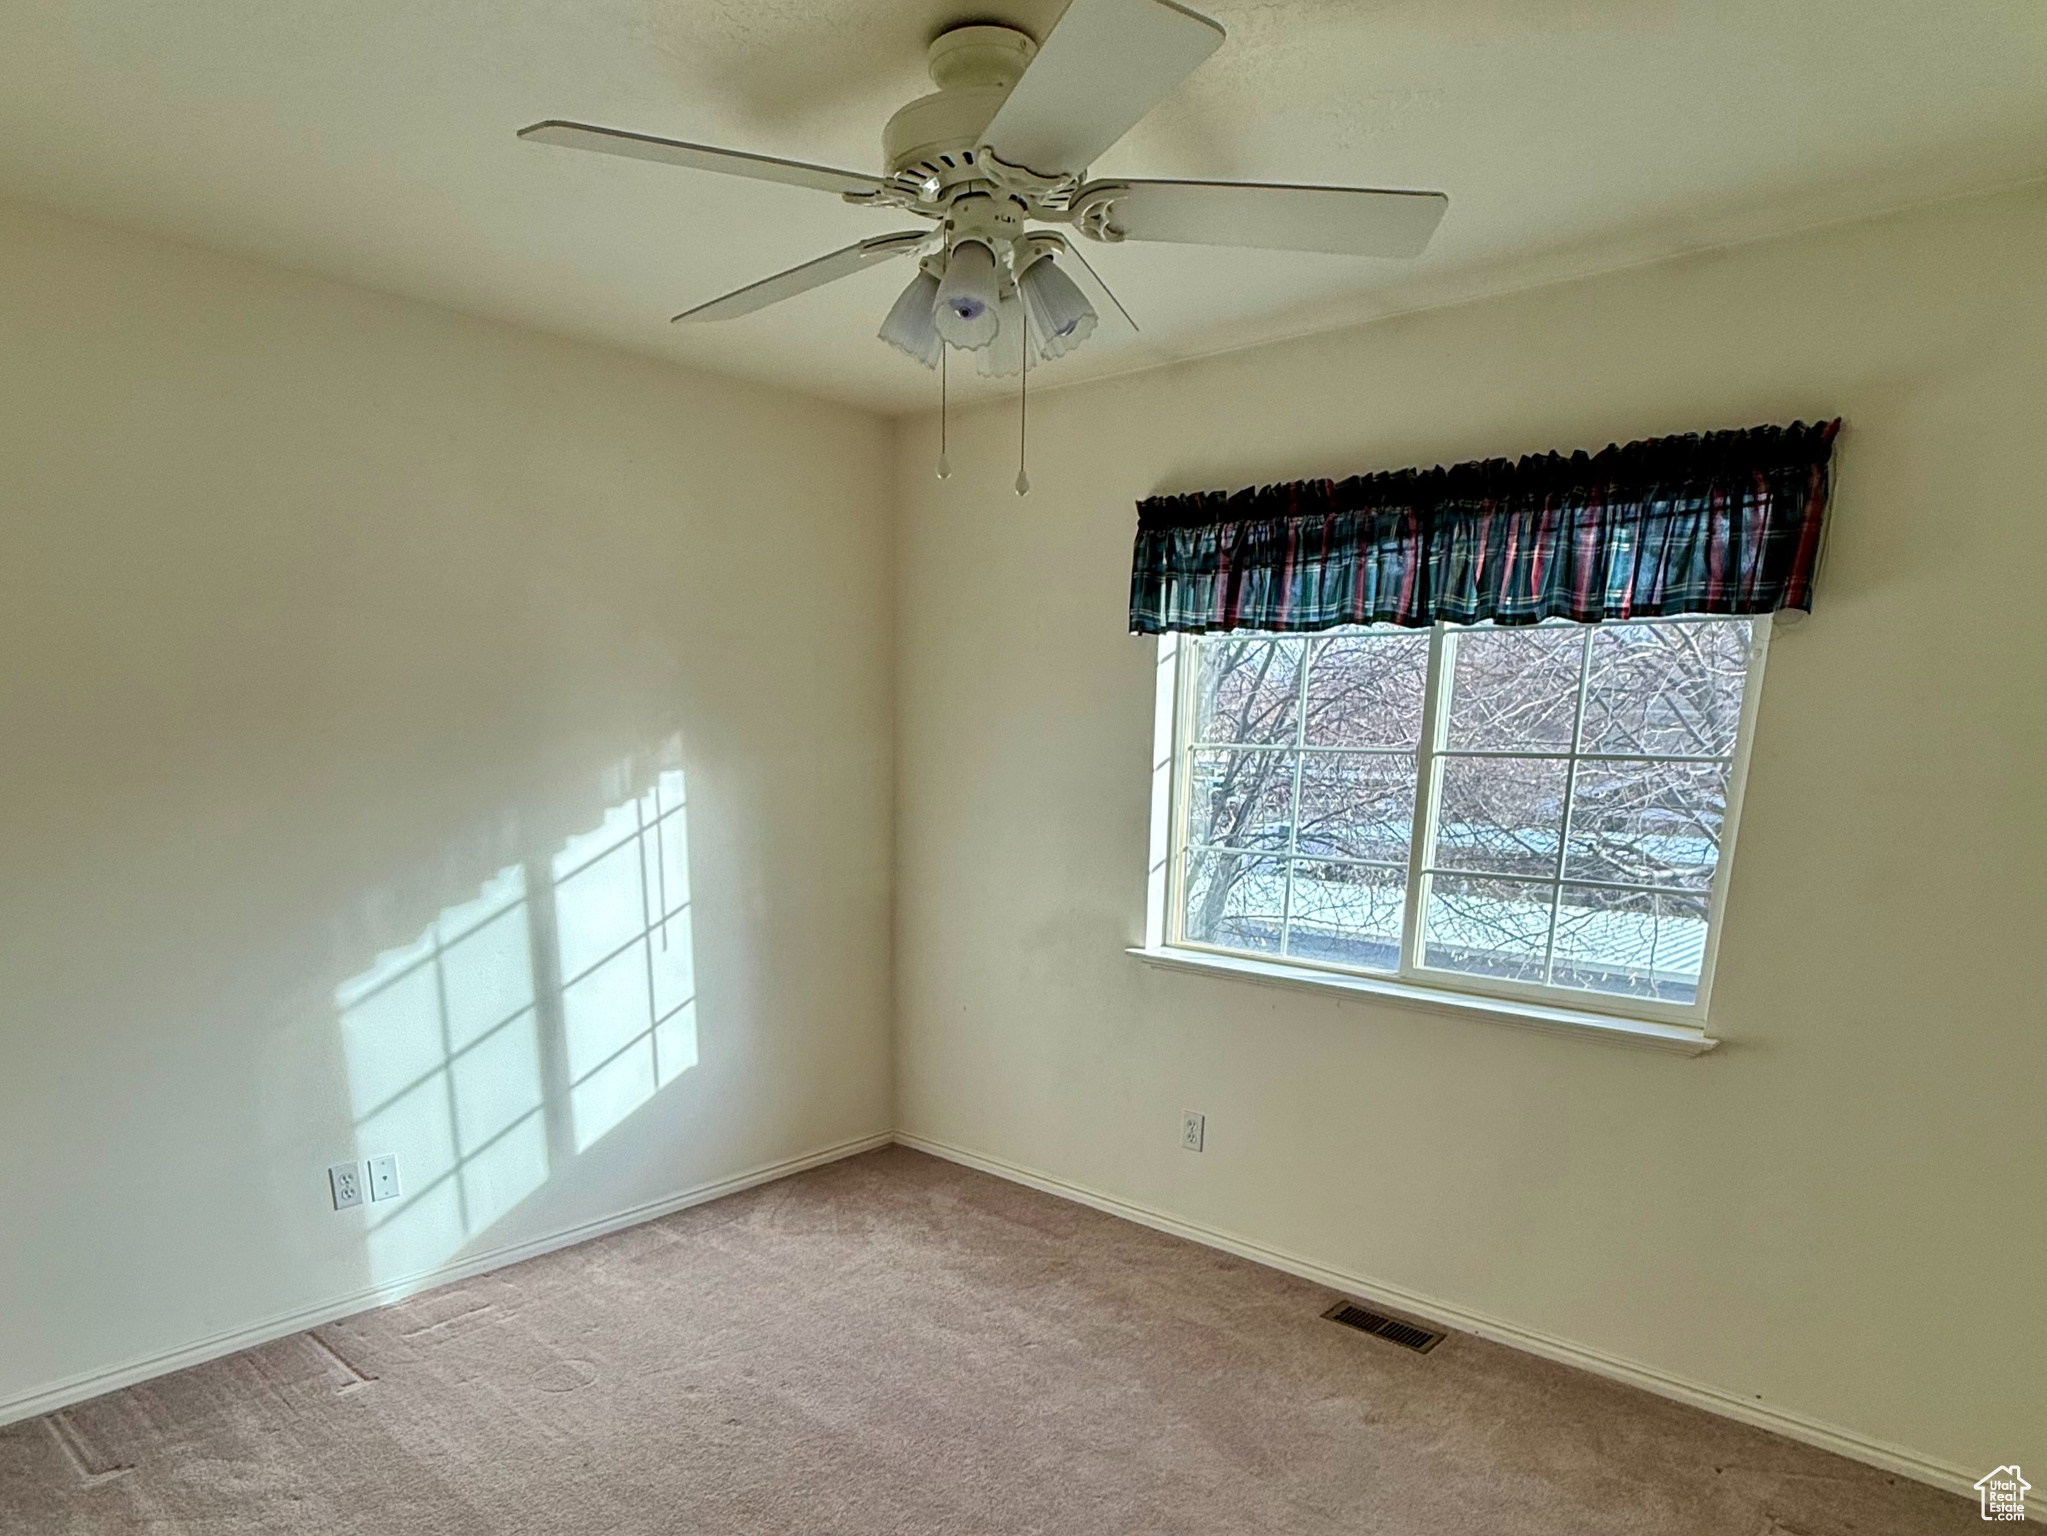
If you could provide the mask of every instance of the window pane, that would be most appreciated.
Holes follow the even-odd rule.
[[[1431,878],[1425,913],[1424,964],[1470,975],[1541,982],[1554,887],[1534,883],[1442,875]]]
[[[1290,751],[1225,750],[1195,752],[1189,778],[1189,842],[1276,851],[1287,850],[1291,831],[1291,804],[1296,754]]]
[[[1568,751],[1571,746],[1585,630],[1568,626],[1513,629],[1472,629],[1455,634],[1447,745],[1454,749]]]
[[[1703,893],[1628,893],[1564,886],[1558,911],[1552,979],[1553,984],[1688,1004],[1695,1000],[1707,933],[1707,899]]]
[[[1370,866],[1300,862],[1293,865],[1293,903],[1287,943],[1288,955],[1321,963],[1390,971],[1398,967],[1405,888],[1405,871]]]
[[[1295,847],[1297,854],[1320,858],[1354,858],[1406,865],[1415,795],[1416,766],[1413,756],[1388,754],[1308,753],[1302,757],[1298,829]]]
[[[1190,849],[1183,933],[1189,941],[1261,953],[1279,952],[1284,913],[1285,880],[1283,859]]]
[[[1731,755],[1736,741],[1752,630],[1748,620],[1601,625],[1593,631],[1582,747],[1585,752],[1696,756]]]
[[[1728,767],[1719,763],[1675,763],[1651,761],[1582,761],[1574,789],[1565,877],[1621,883],[1687,886],[1702,889],[1709,887],[1717,861],[1725,807]]]
[[[1331,637],[1313,642],[1310,652],[1305,740],[1308,744],[1353,747],[1414,747],[1419,740],[1428,658],[1428,632],[1396,631]]]
[[[1532,876],[1555,876],[1561,835],[1567,763],[1560,759],[1442,758],[1441,790],[1437,835],[1431,863],[1437,867]]]
[[[1306,642],[1299,639],[1234,638],[1205,638],[1194,647],[1199,662],[1194,740],[1201,743],[1291,743],[1296,739],[1299,674]]]

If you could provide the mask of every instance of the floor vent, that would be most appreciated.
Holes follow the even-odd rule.
[[[1443,1333],[1375,1312],[1348,1301],[1342,1301],[1321,1315],[1325,1318],[1389,1341],[1420,1353],[1427,1353],[1447,1336]]]

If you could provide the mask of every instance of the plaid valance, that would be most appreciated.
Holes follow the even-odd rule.
[[[1838,420],[1643,440],[1596,453],[1553,454],[1241,490],[1151,498],[1139,504],[1131,589],[1132,632],[1305,631],[1372,622],[1420,628],[1438,621],[1524,625],[1559,616],[1582,622],[1677,614],[1750,614],[1809,608]]]

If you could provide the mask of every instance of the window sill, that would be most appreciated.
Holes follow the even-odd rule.
[[[1357,996],[1419,1009],[1693,1057],[1714,1049],[1720,1043],[1696,1027],[1626,1018],[1520,1001],[1450,992],[1398,980],[1309,970],[1268,961],[1173,948],[1131,948],[1127,952],[1149,965],[1165,969],[1215,975],[1330,994]]]

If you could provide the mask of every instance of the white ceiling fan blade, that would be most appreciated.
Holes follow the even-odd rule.
[[[1422,253],[1448,206],[1446,194],[1353,188],[1177,181],[1135,181],[1117,184],[1108,224],[1126,239],[1384,257],[1413,257]],[[1075,202],[1084,202],[1089,190],[1084,187]]]
[[[673,317],[674,323],[723,320],[739,317],[852,274],[878,262],[910,253],[930,238],[930,231],[908,231],[868,239],[739,289]]]
[[[519,130],[518,137],[533,142],[592,151],[840,193],[872,194],[883,188],[880,179],[860,173],[565,121],[549,120]]]
[[[1220,24],[1167,0],[1072,0],[990,124],[983,138],[1002,160],[1048,176],[1082,172],[1218,48],[1225,35]]]

